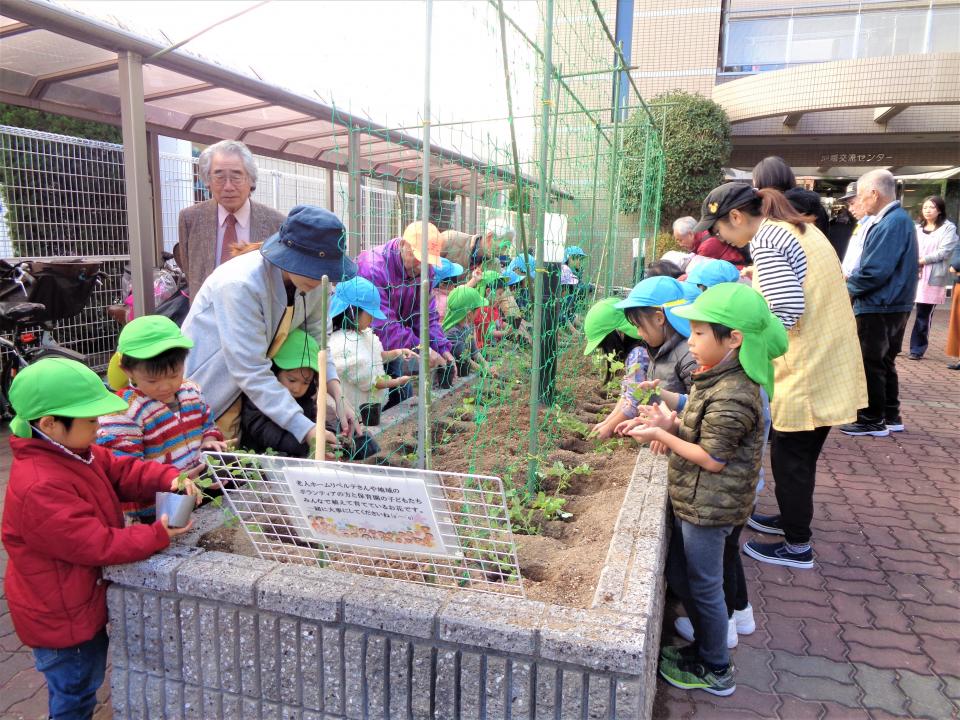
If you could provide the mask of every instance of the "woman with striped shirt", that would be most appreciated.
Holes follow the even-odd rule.
[[[696,231],[711,229],[723,241],[740,249],[749,244],[754,263],[753,284],[788,330],[789,346],[787,354],[774,361],[775,375],[774,395],[771,399],[772,425],[770,451],[779,515],[767,516],[754,514],[747,523],[762,533],[784,536],[784,542],[771,543],[747,542],[743,552],[763,562],[800,568],[813,568],[813,553],[810,545],[817,460],[831,427],[853,421],[859,407],[866,406],[866,385],[856,326],[838,257],[826,237],[814,226],[812,217],[799,214],[781,192],[770,188],[759,190],[742,183],[726,183],[707,195]]]

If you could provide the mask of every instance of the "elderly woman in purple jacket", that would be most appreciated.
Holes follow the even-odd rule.
[[[380,292],[382,313],[386,316],[383,320],[374,319],[372,326],[385,350],[418,348],[420,341],[420,279],[422,255],[421,244],[422,223],[416,221],[407,227],[402,238],[392,239],[382,246],[363,251],[357,258],[358,275],[372,282]],[[432,367],[450,364],[455,374],[455,360],[452,354],[452,346],[442,331],[440,319],[432,296],[429,302],[429,359]],[[429,228],[427,261],[435,267],[440,265],[442,244],[438,230],[431,224]],[[392,377],[403,374],[395,361],[386,368]]]

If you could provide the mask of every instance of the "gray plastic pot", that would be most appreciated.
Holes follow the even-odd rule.
[[[191,513],[195,506],[196,501],[193,496],[168,492],[157,492],[155,497],[156,505],[156,515],[158,519],[165,513],[168,517],[168,526],[172,528],[178,528],[186,526],[189,522]]]

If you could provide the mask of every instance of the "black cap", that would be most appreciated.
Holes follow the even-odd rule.
[[[711,230],[717,220],[726,216],[732,210],[746,205],[757,197],[757,191],[751,186],[742,182],[728,182],[712,190],[703,203],[700,220],[694,228],[692,232],[697,233],[707,230]]]
[[[852,199],[857,196],[858,192],[857,187],[857,182],[855,181],[848,184],[846,188],[845,193],[840,199],[845,201]]]

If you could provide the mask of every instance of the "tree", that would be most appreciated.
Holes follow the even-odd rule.
[[[122,144],[122,134],[120,128],[95,121],[88,121],[7,104],[0,102],[0,125],[30,129],[93,140]]]
[[[713,101],[699,95],[676,91],[655,97],[650,102],[656,130],[664,129],[664,149],[666,164],[661,204],[661,220],[666,223],[685,215],[699,216],[702,201],[709,191],[723,182],[723,168],[731,154],[730,124],[724,110]],[[621,175],[621,207],[626,212],[639,212],[644,191],[644,161],[650,122],[645,112],[639,109],[626,122],[623,129],[623,157]]]

